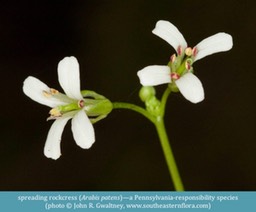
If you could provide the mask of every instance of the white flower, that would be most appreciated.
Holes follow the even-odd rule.
[[[30,76],[24,81],[23,90],[25,94],[33,100],[41,104],[51,107],[50,113],[51,115],[49,119],[56,119],[49,130],[44,149],[45,156],[57,160],[61,154],[60,141],[61,143],[61,136],[65,126],[69,119],[72,119],[72,132],[77,145],[84,149],[87,149],[91,147],[95,140],[94,129],[91,122],[86,114],[84,101],[80,89],[80,80],[79,65],[77,59],[73,57],[66,57],[58,63],[58,74],[59,82],[66,95],[63,94],[54,89],[50,88],[45,84],[39,80],[31,76]]]
[[[175,83],[179,90],[185,98],[193,103],[198,103],[204,99],[204,90],[201,82],[193,73],[192,63],[203,58],[206,56],[219,52],[227,51],[231,49],[233,45],[232,36],[226,33],[221,32],[207,38],[203,40],[194,47],[192,48],[187,46],[187,43],[183,36],[179,31],[174,25],[167,21],[161,20],[157,22],[155,29],[151,32],[163,39],[167,42],[176,50],[177,56],[175,54],[171,56],[168,66],[158,66],[156,65],[148,66],[141,70],[137,72],[140,82],[144,86],[153,86],[168,83]]]

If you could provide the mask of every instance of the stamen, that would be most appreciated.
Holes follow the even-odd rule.
[[[182,56],[182,52],[183,50],[181,46],[178,46],[177,52],[179,57],[181,54]]]
[[[55,89],[51,88],[50,89],[49,91],[42,90],[44,91],[42,91],[44,96],[48,98],[49,98],[53,95],[55,95],[59,93],[59,91]]]
[[[195,58],[196,54],[197,56],[198,50],[195,46],[192,50],[192,54]]]
[[[191,69],[191,65],[190,64],[186,62],[186,64],[185,65],[187,70],[190,70]]]
[[[176,80],[180,78],[180,75],[176,73],[171,73],[171,78]]]
[[[42,92],[45,97],[50,98],[52,96],[51,93],[48,92],[44,90]]]
[[[85,100],[79,100],[78,102],[78,106],[79,108],[83,108],[85,106],[84,101]]]
[[[191,47],[187,47],[185,50],[185,54],[190,57],[192,55],[193,51]]]
[[[58,90],[51,88],[50,87],[50,91],[52,95],[58,94],[60,92]]]
[[[191,63],[192,65],[192,63],[191,59],[187,59],[185,63],[185,68],[189,71],[192,67]]]
[[[170,58],[170,60],[172,63],[175,62],[176,58],[176,54],[173,54]]]
[[[53,117],[60,117],[62,115],[58,108],[54,108],[50,110],[49,114]]]

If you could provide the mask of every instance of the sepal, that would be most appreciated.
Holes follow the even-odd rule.
[[[95,120],[101,120],[101,119],[106,117],[112,110],[113,109],[113,105],[111,101],[104,96],[97,93],[93,91],[89,90],[84,90],[80,92],[84,98],[84,108],[86,112],[86,113],[89,117],[93,117],[93,119],[91,119],[94,123],[96,122]]]

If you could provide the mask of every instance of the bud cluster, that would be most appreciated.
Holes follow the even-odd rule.
[[[155,116],[158,116],[160,111],[160,102],[155,95],[156,95],[156,92],[154,87],[150,86],[146,86],[142,87],[139,93],[140,98],[145,104],[147,111],[151,114]]]

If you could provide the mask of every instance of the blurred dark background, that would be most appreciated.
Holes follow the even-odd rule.
[[[23,80],[30,75],[37,77],[51,87],[61,90],[57,77],[57,63],[66,56],[76,56],[80,64],[82,89],[92,89],[114,101],[126,101],[142,105],[138,97],[140,86],[136,73],[145,66],[155,64],[167,64],[170,55],[174,53],[174,49],[161,39],[151,33],[158,20],[168,20],[178,27],[191,47],[203,39],[218,32],[227,32],[233,36],[234,46],[231,51],[210,56],[199,61],[193,66],[205,89],[206,99],[201,103],[195,105],[187,101],[179,94],[171,95],[168,102],[165,120],[169,136],[185,187],[188,191],[221,191],[256,190],[256,147],[255,124],[256,64],[254,46],[256,42],[256,1],[240,0],[210,1],[200,0],[195,1],[181,0],[117,0],[77,1],[73,0],[51,1],[6,1],[0,0],[0,43],[1,103],[0,124],[1,128],[0,139],[0,190],[74,190],[105,191],[135,191],[140,190],[153,191],[174,190],[154,126],[139,114],[129,111],[114,111],[105,119],[95,125],[96,141],[92,148],[88,150],[80,149],[74,142],[69,122],[62,136],[62,156],[56,161],[46,158],[43,154],[43,147],[52,121],[46,121],[50,109],[31,100],[22,93]],[[158,86],[157,89],[159,97],[165,86]]]

